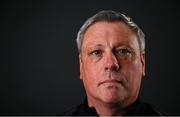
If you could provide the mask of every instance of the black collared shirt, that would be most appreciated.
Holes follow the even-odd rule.
[[[153,108],[150,104],[140,101],[139,97],[133,104],[128,107],[127,108],[123,115],[126,116],[136,116],[134,115],[143,116],[162,116],[165,114],[163,113],[162,113]],[[94,107],[89,107],[87,101],[87,99],[85,99],[84,103],[83,103],[67,112],[63,115],[68,116],[98,116],[98,115]]]

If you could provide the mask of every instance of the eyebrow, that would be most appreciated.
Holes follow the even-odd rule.
[[[85,46],[89,48],[100,47],[105,47],[101,44],[97,44],[95,45],[89,44],[91,45]]]
[[[131,46],[122,44],[118,44],[118,45],[113,46],[116,48],[133,48]]]
[[[132,47],[128,44],[124,43],[118,43],[114,45],[114,48],[125,47],[130,48]],[[86,46],[86,47],[90,48],[99,47],[104,47],[104,45],[102,44],[96,44],[92,43]]]

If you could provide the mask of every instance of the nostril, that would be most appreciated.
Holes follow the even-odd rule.
[[[105,71],[108,71],[110,69],[107,67],[106,66]]]
[[[118,71],[119,69],[119,65],[118,64],[114,64],[110,66],[106,66],[105,68],[105,71],[109,71],[107,72],[112,71]]]
[[[114,64],[112,68],[113,71],[118,71],[119,69],[119,65],[118,64]]]

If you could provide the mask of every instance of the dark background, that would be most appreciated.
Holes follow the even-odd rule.
[[[24,0],[20,1],[15,0],[13,1],[0,1],[0,14],[1,18],[0,25],[0,49],[0,115],[58,115],[70,108],[81,103],[85,95],[81,81],[79,79],[79,70],[78,55],[75,41],[78,30],[85,20],[100,10],[105,10],[109,9],[113,10],[120,11],[131,16],[136,23],[141,27],[146,35],[146,78],[143,82],[141,97],[146,101],[150,103],[160,110],[170,114],[171,115],[180,115],[179,72],[179,67],[180,63],[179,52],[180,47],[179,45],[180,23],[178,3],[172,0],[165,0],[161,1],[155,0],[94,0],[87,1],[85,0],[77,1],[79,0],[35,1]]]

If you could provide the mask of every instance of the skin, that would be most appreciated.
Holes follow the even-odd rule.
[[[89,107],[94,107],[99,115],[122,115],[125,108],[132,104],[138,97],[142,78],[145,74],[145,58],[144,54],[140,53],[140,50],[136,35],[127,25],[123,23],[118,21],[112,22],[99,21],[89,27],[85,33],[83,42],[81,48],[81,53],[79,54],[80,68],[80,78],[83,82],[87,95]]]

